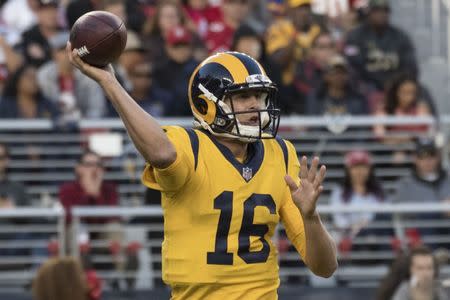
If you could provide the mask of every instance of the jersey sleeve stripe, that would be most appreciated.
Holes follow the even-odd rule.
[[[193,153],[194,159],[194,170],[196,170],[198,162],[199,145],[199,141],[198,137],[196,133],[193,129],[190,129],[184,128],[188,134],[190,141]]]
[[[282,150],[284,158],[286,171],[286,175],[288,172],[288,151],[287,146],[285,142],[282,138],[277,137],[276,140],[280,146]]]

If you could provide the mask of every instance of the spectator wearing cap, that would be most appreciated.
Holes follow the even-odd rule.
[[[281,18],[274,22],[267,30],[266,41],[267,52],[270,56],[282,69],[282,76],[283,84],[287,86],[291,85],[294,79],[294,75],[297,64],[305,58],[308,50],[311,46],[313,41],[322,30],[311,10],[311,0],[288,0],[286,4],[288,8],[288,16],[285,18]]]
[[[127,43],[123,53],[119,59],[119,65],[124,70],[126,78],[130,85],[129,90],[131,96],[144,110],[152,115],[160,117],[164,115],[166,108],[166,103],[171,102],[171,94],[168,93],[155,86],[153,76],[154,70],[153,63],[149,62],[146,55],[147,51],[144,47],[139,36],[135,33],[129,30],[127,37]],[[108,117],[119,117],[113,106],[108,103]]]
[[[347,206],[350,205],[375,205],[385,200],[384,192],[380,183],[376,178],[371,156],[367,151],[361,150],[352,150],[345,154],[345,175],[342,183],[334,187],[331,193],[330,200],[331,205]],[[367,212],[359,213],[339,213],[333,214],[333,223],[343,239],[348,238],[352,239],[356,236],[362,234],[362,232],[376,217],[375,213]]]
[[[38,3],[36,12],[38,23],[26,31],[22,35],[21,41],[17,46],[18,48],[25,58],[25,61],[38,67],[51,60],[52,56],[49,40],[59,32],[60,28],[58,21],[58,10],[59,0],[37,0]]]
[[[144,46],[141,39],[138,34],[132,31],[127,31],[127,40],[125,48],[123,52],[119,58],[119,64],[124,70],[128,75],[130,71],[137,65],[145,62],[147,57],[146,56],[147,50]]]
[[[432,203],[439,203],[445,201],[450,200],[450,179],[447,173],[443,168],[441,161],[441,150],[436,144],[433,138],[418,138],[415,143],[416,147],[415,151],[413,155],[414,169],[412,174],[403,178],[398,182],[395,195],[392,200],[397,203],[408,203],[412,202],[419,203],[423,202]]]
[[[189,80],[191,75],[199,63],[193,56],[193,34],[185,27],[180,26],[172,28],[166,39],[165,48],[167,55],[167,59],[155,65],[154,75],[155,81],[155,85],[166,93],[170,95],[170,102],[166,103],[166,107],[171,109],[165,109],[166,116],[187,116],[191,114],[188,103],[187,94]]]
[[[311,93],[307,100],[306,114],[311,115],[363,115],[369,113],[368,105],[366,99],[356,91],[350,83],[350,70],[345,58],[339,55],[335,55],[328,60],[323,71],[323,80],[319,87]]]
[[[413,156],[414,168],[412,174],[400,179],[396,185],[396,191],[392,198],[392,202],[397,203],[442,203],[450,201],[450,178],[448,174],[444,169],[442,165],[442,156],[440,147],[437,146],[435,140],[431,138],[419,138],[415,141],[416,147]],[[408,215],[408,219],[413,220],[418,220],[431,219],[435,221],[440,220],[448,220],[448,215],[437,213],[428,213],[424,214]],[[420,228],[419,231],[422,236],[426,234],[438,234],[441,230],[432,228],[428,229]],[[440,245],[429,245],[434,247]],[[445,227],[445,231],[449,230]]]
[[[136,66],[140,64],[144,64],[148,61],[146,56],[147,52],[142,43],[141,39],[138,34],[133,31],[129,30],[127,32],[127,39],[125,48],[117,61],[113,63],[113,67],[115,71],[116,77],[121,84],[128,92],[132,92],[132,84],[130,80],[129,75],[132,69]],[[108,117],[118,117],[117,113],[110,101],[106,101],[106,107],[107,105],[106,113]]]
[[[406,33],[390,24],[389,20],[390,8],[388,0],[369,0],[367,21],[362,24],[348,33],[344,51],[351,65],[362,79],[372,88],[379,91],[383,91],[386,83],[393,75],[399,72],[406,72],[417,77],[418,70],[414,47]]]
[[[62,114],[61,119],[63,123],[77,121],[80,117],[91,119],[100,118],[105,115],[106,108],[104,95],[100,87],[92,80],[84,75],[77,69],[72,66],[65,51],[66,44],[69,39],[69,32],[61,31],[52,37],[49,41],[51,46],[53,59],[38,69],[38,83],[43,95],[59,106]]]

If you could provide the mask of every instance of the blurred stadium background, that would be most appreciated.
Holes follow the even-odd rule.
[[[157,192],[146,189],[139,181],[145,163],[134,148],[117,116],[98,86],[73,70],[67,62],[64,50],[71,24],[83,13],[95,9],[109,10],[123,18],[129,30],[127,49],[115,66],[119,79],[140,105],[164,124],[192,125],[187,97],[187,80],[198,62],[210,53],[232,49],[256,56],[280,88],[279,95],[283,115],[279,135],[293,141],[299,155],[318,155],[329,170],[319,210],[338,244],[340,268],[331,279],[320,279],[308,272],[287,240],[281,225],[274,239],[280,254],[280,299],[380,299],[376,293],[393,260],[417,245],[425,244],[436,253],[440,266],[439,282],[449,290],[450,200],[449,157],[450,111],[450,1],[444,0],[285,0],[213,0],[207,1],[145,0],[2,0],[0,9],[0,299],[30,299],[30,285],[39,266],[51,256],[70,255],[80,257],[86,270],[94,270],[101,279],[104,299],[168,299],[169,292],[161,280],[161,244],[163,236],[163,220]],[[381,184],[382,191],[366,202],[352,203],[335,195],[345,184],[346,171],[355,164],[366,164],[374,169],[375,180]],[[80,182],[79,167],[102,168],[107,183],[97,197],[86,195]],[[440,166],[430,172],[430,178],[420,178],[416,159],[435,155]],[[102,162],[86,162],[79,157],[89,148],[102,156]],[[422,183],[428,194],[407,194]],[[363,157],[350,159],[353,150],[365,153]],[[78,195],[67,189],[67,183],[76,185]]]

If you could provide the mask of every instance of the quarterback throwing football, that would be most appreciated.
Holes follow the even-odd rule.
[[[277,224],[283,222],[287,235],[310,270],[319,276],[330,277],[337,268],[336,250],[334,242],[322,224],[316,208],[325,175],[325,166],[318,168],[319,160],[316,156],[308,169],[306,156],[299,162],[294,147],[290,142],[276,137],[281,112],[276,107],[276,88],[258,62],[245,54],[234,52],[219,53],[204,60],[193,73],[189,85],[189,99],[194,118],[194,130],[173,126],[161,127],[156,120],[139,107],[116,80],[111,66],[101,69],[85,64],[68,44],[67,51],[73,64],[85,74],[99,83],[116,109],[135,145],[147,162],[142,178],[144,185],[161,191],[164,216],[164,241],[162,247],[162,279],[172,287],[172,299],[244,299],[249,300],[276,299],[279,280],[276,248],[271,240]]]

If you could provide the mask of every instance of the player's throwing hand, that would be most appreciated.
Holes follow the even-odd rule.
[[[72,49],[70,42],[67,42],[66,49],[67,54],[71,63],[82,72],[89,77],[98,82],[104,81],[115,78],[114,71],[113,67],[110,64],[102,68],[95,67],[84,62],[80,58],[76,49]]]
[[[294,202],[300,210],[303,218],[309,218],[316,215],[316,204],[320,194],[323,190],[322,184],[325,177],[326,170],[326,166],[321,166],[318,171],[319,160],[318,156],[313,158],[310,169],[308,170],[307,160],[306,156],[303,156],[300,163],[300,172],[299,176],[301,181],[299,187],[289,175],[285,175],[285,180],[289,187],[291,192],[292,198]]]

